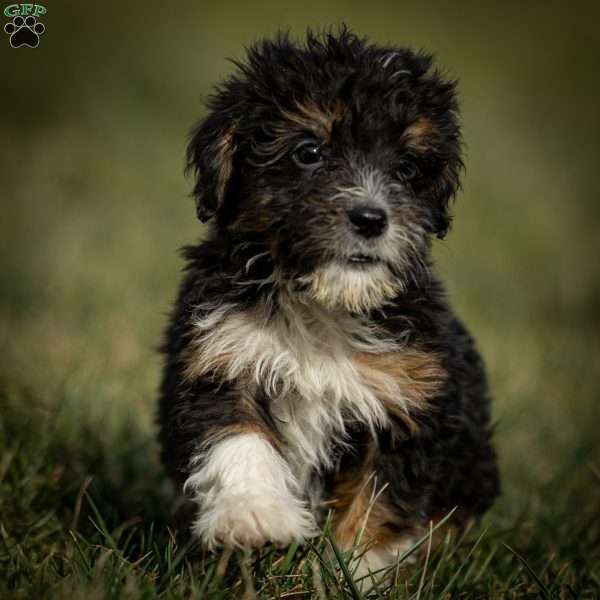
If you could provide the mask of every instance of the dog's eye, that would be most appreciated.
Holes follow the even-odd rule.
[[[410,181],[414,179],[420,175],[420,169],[411,157],[404,157],[398,165],[396,172],[397,177],[403,181]]]
[[[305,142],[293,151],[292,157],[297,164],[302,167],[315,167],[320,165],[323,161],[323,157],[321,149],[315,142]]]

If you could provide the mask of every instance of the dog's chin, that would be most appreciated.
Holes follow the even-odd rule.
[[[376,256],[365,254],[356,254],[320,266],[310,273],[301,278],[304,292],[309,299],[332,311],[340,310],[355,313],[365,313],[382,306],[397,295],[402,289],[402,284],[392,273],[386,263]]]

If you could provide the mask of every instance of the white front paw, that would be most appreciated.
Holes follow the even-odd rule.
[[[216,545],[258,547],[268,542],[284,545],[313,536],[318,532],[313,516],[299,497],[296,483],[288,465],[268,441],[258,434],[248,433],[230,437],[216,444],[207,455],[199,457],[202,467],[188,478],[183,489],[191,493],[199,508],[198,515],[192,526],[192,532],[211,548]]]
[[[211,547],[222,544],[226,546],[259,547],[269,542],[279,545],[287,545],[295,541],[300,541],[315,534],[316,526],[312,516],[299,501],[290,495],[286,497],[277,494],[251,493],[244,495],[229,495],[224,491],[214,498],[212,502],[204,502],[200,507],[198,517],[192,527],[192,532]]]

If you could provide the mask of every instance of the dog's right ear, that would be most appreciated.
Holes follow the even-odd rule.
[[[234,123],[226,123],[216,118],[214,112],[196,128],[192,134],[187,150],[187,160],[186,173],[193,172],[196,179],[193,191],[195,198],[198,218],[204,223],[210,219],[222,206],[226,198],[228,185],[232,174],[235,149],[235,135],[236,127]]]

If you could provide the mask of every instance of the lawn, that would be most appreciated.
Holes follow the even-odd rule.
[[[50,3],[39,48],[12,48],[1,38],[2,109],[0,113],[1,214],[0,240],[0,598],[86,598],[271,598],[600,598],[600,236],[598,171],[600,128],[597,26],[600,10],[580,4],[576,12],[558,3],[399,3],[258,4],[178,2],[175,6],[153,0],[143,3]],[[460,80],[467,166],[452,233],[436,247],[437,268],[447,282],[452,302],[475,335],[488,367],[494,399],[495,436],[503,479],[503,495],[483,521],[460,538],[447,537],[441,547],[395,574],[395,585],[365,593],[353,579],[351,558],[334,552],[327,534],[310,546],[228,557],[209,554],[172,529],[172,493],[159,462],[153,417],[161,361],[156,351],[180,275],[179,247],[202,236],[182,170],[187,130],[203,114],[201,99],[232,66],[224,57],[241,57],[244,45],[283,26],[300,36],[306,25],[322,26],[343,21],[380,42],[392,41],[435,50],[439,63]]]

